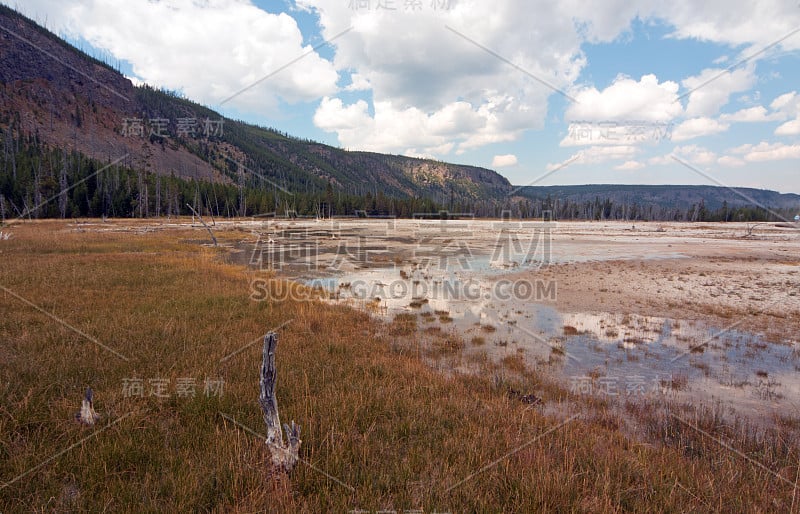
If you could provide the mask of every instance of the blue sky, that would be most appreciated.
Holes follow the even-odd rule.
[[[800,192],[800,36],[800,5],[784,1],[711,1],[699,6],[689,2],[592,2],[577,0],[550,2],[451,0],[28,0],[19,10],[108,59],[122,62],[122,71],[132,78],[181,92],[230,116],[345,148],[422,156],[495,169],[516,184],[649,183],[697,184],[712,183]]]

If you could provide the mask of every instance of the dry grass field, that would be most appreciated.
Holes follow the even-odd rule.
[[[481,340],[449,340],[437,347],[422,346],[415,316],[385,323],[357,310],[318,301],[252,302],[248,285],[253,272],[226,259],[226,249],[207,246],[207,233],[186,223],[159,230],[156,223],[110,222],[99,232],[72,222],[25,222],[3,229],[13,235],[0,243],[0,512],[379,512],[773,512],[800,512],[798,421],[789,419],[770,428],[724,422],[713,410],[661,403],[623,402],[624,415],[602,399],[573,395],[567,388],[530,370],[518,359],[468,358],[474,373],[459,373],[442,362],[462,359],[463,347],[480,347]],[[293,419],[302,426],[301,462],[290,475],[271,473],[258,397],[258,372],[263,334],[279,327],[277,397],[284,423]],[[100,422],[91,428],[74,421],[85,388],[92,387]],[[232,227],[215,232],[224,247],[253,236],[249,231]],[[265,275],[271,287],[289,287],[277,277]],[[538,406],[522,400],[530,393],[543,400]],[[551,405],[572,405],[569,413]]]

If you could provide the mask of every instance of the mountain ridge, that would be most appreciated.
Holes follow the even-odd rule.
[[[792,208],[800,208],[800,194],[792,193],[782,193],[774,190],[744,187],[737,187],[702,185],[679,185],[661,184],[657,185],[635,184],[585,184],[581,185],[522,186],[516,194],[528,198],[541,198],[549,195],[576,201],[594,200],[598,196],[621,200],[633,200],[627,195],[638,195],[638,200],[664,206],[680,201],[687,203],[698,203],[702,200],[708,209],[719,209],[725,203],[732,207],[759,204],[779,209]]]
[[[197,208],[211,210],[210,200],[197,192],[195,181],[212,184],[203,186],[205,196],[216,195],[213,183],[224,189],[223,206],[217,205],[216,214],[252,215],[281,209],[309,214],[326,206],[328,214],[350,214],[359,209],[407,216],[418,210],[441,209],[495,217],[505,210],[526,218],[560,206],[562,216],[594,218],[601,202],[604,214],[627,216],[634,204],[640,206],[633,211],[649,217],[692,219],[686,211],[754,207],[769,215],[769,209],[800,210],[800,195],[759,189],[668,185],[592,184],[569,186],[513,186],[505,177],[488,168],[398,155],[346,150],[225,117],[210,108],[170,92],[134,84],[111,66],[85,53],[7,6],[0,5],[0,134],[4,144],[3,167],[13,169],[13,176],[0,177],[1,192],[19,203],[32,204],[56,183],[73,184],[87,173],[73,175],[73,168],[88,166],[80,156],[97,161],[91,168],[96,170],[104,163],[117,162],[138,176],[137,183],[117,186],[136,189],[119,208],[122,213],[160,213],[167,194],[167,212],[181,212],[186,201],[200,202]],[[15,155],[21,143],[31,154],[25,162],[39,168],[27,170],[28,182],[21,187],[17,176]],[[83,200],[73,199],[74,207],[59,211],[98,214],[88,207],[95,190],[86,191]],[[190,181],[180,186],[181,194],[162,190],[161,176]],[[33,156],[43,148],[60,149],[64,155]],[[77,153],[68,167],[66,153]],[[401,208],[390,198],[407,200]]]

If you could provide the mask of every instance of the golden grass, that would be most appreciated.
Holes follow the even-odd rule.
[[[354,509],[438,512],[790,511],[799,453],[792,441],[739,440],[705,417],[704,426],[783,477],[779,478],[681,423],[641,406],[629,409],[648,424],[649,445],[622,435],[619,421],[609,412],[565,422],[566,415],[548,414],[508,398],[508,379],[497,379],[500,368],[483,359],[481,375],[442,374],[431,368],[417,350],[416,316],[405,315],[383,325],[362,312],[317,302],[256,302],[249,299],[249,272],[224,263],[224,250],[200,246],[204,230],[179,229],[149,232],[75,232],[69,223],[51,222],[16,225],[13,238],[0,243],[0,284],[126,357],[127,362],[0,289],[0,511],[81,511],[346,512]],[[282,325],[278,346],[278,397],[283,421],[296,420],[302,427],[301,463],[290,476],[269,476],[265,441],[229,421],[229,417],[261,434],[265,430],[257,402],[261,339],[268,329]],[[546,403],[585,401],[545,382],[512,357],[507,362],[518,390],[541,392]],[[131,379],[169,379],[168,398],[127,396],[122,384]],[[93,387],[102,421],[91,429],[72,420],[86,385]],[[187,377],[197,380],[195,397],[177,397],[176,382]],[[205,378],[223,381],[221,395],[204,394]],[[245,238],[246,232],[218,233],[221,242]],[[448,335],[447,354],[465,346]],[[587,400],[582,409],[601,408]]]

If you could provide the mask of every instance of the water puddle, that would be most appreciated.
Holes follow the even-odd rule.
[[[537,271],[550,264],[616,260],[686,258],[672,247],[681,241],[679,237],[640,238],[636,235],[576,238],[573,234],[556,231],[546,224],[407,221],[388,220],[368,224],[356,222],[316,223],[269,223],[253,228],[254,241],[243,241],[234,257],[255,268],[279,271],[280,275],[326,291],[332,302],[364,307],[389,321],[402,315],[421,339],[435,343],[455,334],[465,341],[462,354],[485,354],[498,361],[511,357],[523,359],[527,365],[559,378],[576,393],[623,398],[665,394],[692,402],[715,402],[754,418],[782,412],[789,417],[800,413],[800,346],[794,339],[768,343],[762,336],[695,321],[594,312],[568,313],[555,310],[556,284]]]
[[[435,272],[417,268],[359,270],[339,276],[304,280],[307,284],[326,289],[335,302],[369,306],[371,311],[389,321],[400,315],[414,320],[420,338],[434,341],[452,334],[460,336],[467,343],[461,351],[466,355],[483,353],[498,361],[514,355],[525,360],[527,365],[558,378],[575,393],[628,399],[664,395],[694,403],[721,404],[731,412],[756,419],[781,412],[786,415],[800,415],[800,343],[790,339],[778,343],[766,341],[761,335],[712,326],[696,321],[600,312],[567,313],[558,311],[549,300],[555,300],[555,286],[532,275],[523,281],[505,279],[504,268],[495,268],[486,260],[485,272],[477,273],[454,271]]]

